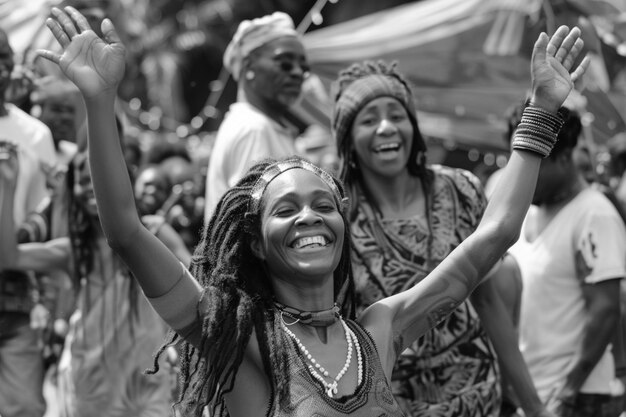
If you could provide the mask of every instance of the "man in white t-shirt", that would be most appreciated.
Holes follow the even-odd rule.
[[[571,112],[567,117],[551,155],[542,162],[533,203],[524,223],[519,240],[509,251],[517,259],[522,274],[523,284],[520,319],[520,348],[540,396],[558,416],[587,417],[618,417],[619,411],[615,406],[621,397],[612,397],[612,384],[615,379],[615,366],[610,347],[610,342],[619,322],[620,308],[619,289],[621,280],[626,274],[626,231],[622,220],[613,205],[601,192],[589,187],[573,161],[572,153],[581,132],[580,118]]]
[[[31,328],[30,315],[35,303],[32,296],[33,289],[27,276],[14,271],[0,270],[0,414],[4,417],[41,417],[46,409],[42,391],[43,381],[43,359],[37,332]],[[13,54],[6,33],[0,29],[0,142],[8,142],[16,146],[19,164],[19,171],[15,193],[15,222],[18,227],[29,212],[34,211],[47,195],[46,178],[42,169],[42,163],[54,165],[56,156],[52,138],[50,131],[44,124],[12,104],[5,102],[5,94],[9,86],[11,73],[14,67]]]
[[[239,26],[224,55],[224,65],[238,83],[238,99],[230,108],[218,130],[216,140],[209,161],[206,184],[205,223],[209,220],[221,196],[238,181],[253,163],[269,157],[278,159],[296,154],[295,140],[298,131],[287,119],[287,112],[300,96],[303,83],[309,69],[304,47],[290,17],[281,11],[276,13],[251,20],[245,20]]]

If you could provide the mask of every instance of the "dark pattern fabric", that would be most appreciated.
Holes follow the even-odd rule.
[[[326,395],[325,389],[319,381],[315,380],[308,369],[308,363],[294,342],[290,344],[290,385],[291,395],[289,408],[278,408],[278,401],[275,397],[269,408],[268,417],[339,417],[343,416],[362,417],[405,417],[394,398],[382,368],[377,351],[372,338],[361,326],[354,322],[346,321],[358,338],[363,357],[363,381],[357,388],[354,394],[339,398],[331,398]]]
[[[432,165],[434,180],[429,195],[427,220],[420,216],[404,219],[382,219],[360,193],[357,217],[350,227],[354,244],[352,256],[360,311],[376,301],[409,288],[420,281],[475,229],[486,207],[486,201],[479,180],[468,171]],[[460,417],[497,416],[501,397],[495,353],[480,324],[476,312],[467,300],[439,325],[421,338],[402,354],[393,373],[392,388],[397,399],[408,415],[415,416]]]
[[[564,417],[616,417],[620,416],[622,409],[622,404],[621,397],[599,394],[589,394],[579,393],[576,397],[573,404],[563,404],[559,412],[559,416]]]

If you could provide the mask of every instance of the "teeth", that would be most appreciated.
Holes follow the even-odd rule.
[[[397,143],[387,143],[377,146],[375,149],[376,152],[386,151],[391,150],[395,150],[399,149],[400,145]]]
[[[294,242],[293,247],[299,249],[306,246],[317,247],[321,246],[325,246],[327,243],[326,239],[322,236],[313,236],[311,237],[307,237],[299,239]]]

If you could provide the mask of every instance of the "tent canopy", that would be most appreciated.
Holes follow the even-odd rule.
[[[530,85],[529,60],[533,44],[540,31],[546,30],[546,19],[542,18],[545,5],[541,0],[425,0],[390,9],[305,34],[304,40],[313,72],[318,75],[328,89],[340,70],[354,62],[373,60],[397,61],[399,70],[413,83],[421,130],[428,137],[451,141],[460,146],[497,150],[508,150],[508,143],[505,138],[506,125],[504,119],[507,109],[522,101]],[[601,142],[613,135],[613,130],[624,128],[624,122],[606,95],[593,88],[593,107],[588,110],[602,115],[594,121],[594,126],[604,122],[605,127],[594,127],[593,133]],[[322,103],[327,118],[333,105]],[[606,116],[612,119],[612,124],[602,118]],[[583,37],[592,36],[583,32]]]

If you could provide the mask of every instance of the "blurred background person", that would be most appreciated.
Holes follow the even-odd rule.
[[[67,80],[50,76],[36,80],[33,92],[31,94],[31,114],[47,125],[51,132],[57,156],[57,164],[66,167],[77,151],[76,141],[78,128],[84,123],[85,118],[82,103],[79,92],[75,86]]]
[[[204,221],[205,195],[203,169],[198,160],[194,160],[183,142],[163,140],[152,144],[146,152],[146,165],[155,168],[143,173],[144,179],[146,174],[150,177],[153,185],[152,190],[157,191],[157,198],[159,206],[155,214],[161,215],[174,228],[184,241],[189,251],[193,251],[199,241]],[[164,200],[160,190],[167,186],[167,193]]]
[[[76,294],[76,304],[70,320],[70,326],[58,367],[58,405],[62,416],[112,415],[163,416],[170,414],[172,379],[166,374],[154,377],[143,375],[144,370],[151,366],[154,347],[164,339],[167,327],[156,314],[130,276],[124,264],[113,254],[101,230],[92,187],[86,153],[79,151],[71,162],[66,178],[70,199],[68,222],[69,235],[40,243],[18,244],[12,232],[14,228],[11,222],[14,177],[18,171],[18,163],[12,159],[3,160],[2,194],[0,224],[7,233],[2,233],[2,250],[0,254],[0,266],[7,269],[34,270],[45,274],[55,270],[63,270],[71,276]],[[155,216],[142,216],[144,223],[187,265],[190,261],[190,255],[181,239],[167,223]]]
[[[146,164],[139,168],[134,181],[134,191],[138,209],[141,215],[154,215],[161,210],[171,192],[172,187],[169,178],[163,171],[162,167],[157,164]]]
[[[626,231],[623,221],[612,203],[599,191],[589,185],[573,160],[573,153],[581,133],[581,122],[577,113],[564,109],[565,121],[551,154],[542,163],[532,205],[528,213],[518,241],[510,250],[517,260],[522,273],[523,285],[520,319],[520,347],[541,398],[559,416],[602,417],[615,417],[620,414],[621,396],[614,396],[615,362],[610,347],[620,319],[620,304],[619,291],[620,281],[626,273]]]
[[[210,157],[206,182],[205,223],[209,218],[217,203],[226,190],[234,185],[253,162],[268,157],[279,158],[296,154],[295,140],[299,131],[288,119],[288,110],[300,96],[303,82],[309,71],[305,49],[290,17],[281,11],[262,17],[241,22],[224,55],[224,66],[238,84],[237,101],[230,108],[219,128]]]
[[[606,147],[609,156],[608,165],[608,170],[609,186],[613,191],[622,213],[626,212],[626,132],[620,132],[615,135],[607,142]],[[616,376],[621,382],[622,388],[626,386],[626,280],[622,280],[620,287],[621,315],[620,330],[616,335],[614,352],[616,359]],[[622,405],[622,411],[626,412],[626,393]]]
[[[31,326],[31,315],[36,304],[37,285],[22,272],[7,270],[10,268],[0,268],[0,387],[0,414],[5,417],[19,416],[40,417],[46,411],[42,392],[43,376],[43,360],[38,331]],[[11,74],[14,68],[14,57],[6,32],[0,28],[0,141],[4,149],[15,147],[21,168],[17,177],[12,219],[12,230],[16,229],[24,220],[27,213],[34,211],[47,196],[46,178],[42,166],[55,164],[56,158],[53,141],[50,131],[46,125],[13,104],[5,101],[6,93],[11,81]],[[3,229],[1,234],[8,234],[13,232]],[[3,152],[4,157],[9,154]]]

